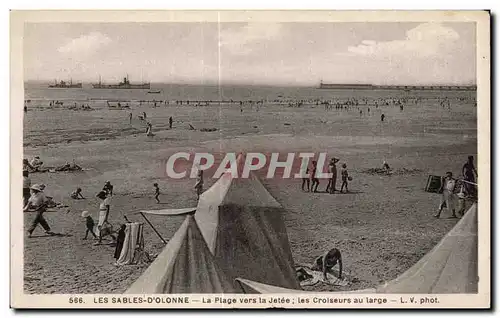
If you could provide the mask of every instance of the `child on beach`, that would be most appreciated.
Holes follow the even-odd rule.
[[[86,229],[85,236],[82,240],[86,240],[88,236],[89,233],[91,233],[95,239],[98,236],[94,233],[94,229],[95,223],[93,219],[88,211],[83,211],[82,213],[82,217],[85,218],[86,222]]]
[[[71,193],[70,197],[73,199],[85,199],[82,194],[82,190],[81,188],[77,188],[76,190]]]
[[[158,204],[160,203],[159,197],[160,193],[160,191],[159,187],[157,183],[154,183],[153,185],[155,189],[155,195],[154,197]]]
[[[349,177],[347,167],[348,166],[344,163],[342,166],[341,173],[342,181],[341,190],[340,188],[340,192],[341,194],[345,186],[346,193],[348,193],[348,181]]]

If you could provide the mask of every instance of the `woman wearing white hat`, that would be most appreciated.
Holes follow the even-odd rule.
[[[26,211],[32,208],[37,212],[36,216],[28,230],[28,236],[31,237],[33,232],[39,223],[44,229],[47,234],[52,235],[54,234],[51,230],[47,222],[43,216],[43,214],[46,210],[48,201],[43,192],[43,186],[35,184],[30,187],[31,192],[31,196],[28,200],[28,202],[22,211]]]

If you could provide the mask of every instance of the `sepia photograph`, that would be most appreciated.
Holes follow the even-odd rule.
[[[84,11],[12,11],[11,16],[11,242],[11,306],[18,308],[58,307],[63,308],[417,308],[486,308],[490,306],[490,188],[489,13],[485,11],[443,12],[186,11],[122,12]]]

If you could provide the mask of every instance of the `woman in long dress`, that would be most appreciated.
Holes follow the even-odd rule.
[[[105,236],[105,227],[109,224],[108,220],[110,208],[109,198],[106,193],[107,192],[101,191],[95,196],[101,200],[101,201],[99,205],[99,215],[97,227],[96,231],[94,231],[98,233],[99,241],[100,245],[102,241],[102,237]]]

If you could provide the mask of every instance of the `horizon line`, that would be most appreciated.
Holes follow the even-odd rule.
[[[246,86],[269,87],[319,87],[321,82],[313,83],[297,83],[293,84],[289,83],[248,83],[236,81],[230,82],[215,82],[210,81],[206,82],[182,81],[140,81],[136,82],[131,82],[137,84],[146,83],[153,84],[176,85],[205,86]],[[403,86],[418,87],[443,86],[444,87],[477,87],[477,83],[430,83],[420,84],[412,83],[414,84],[403,83],[385,84],[363,83],[337,83],[323,82],[322,85],[347,86],[362,86],[385,87],[399,87]],[[28,79],[23,81],[23,83],[44,83],[51,84],[55,81],[46,79]],[[75,81],[73,84],[80,83],[90,85],[98,83],[94,81]],[[67,83],[70,81],[64,81]]]

